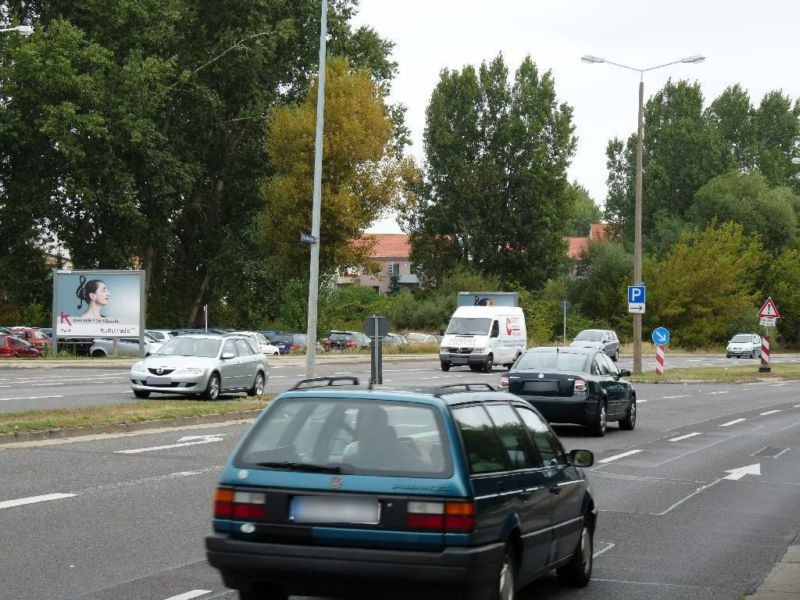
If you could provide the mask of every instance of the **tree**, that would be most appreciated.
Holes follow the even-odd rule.
[[[730,222],[721,224],[713,223],[706,230],[685,232],[662,261],[648,260],[644,265],[645,279],[648,283],[648,309],[644,319],[649,327],[665,326],[672,331],[676,345],[687,348],[707,347],[712,344],[725,342],[729,334],[731,325],[739,322],[743,313],[752,311],[759,295],[758,275],[765,261],[765,254],[757,237],[745,235],[740,224]]]
[[[622,244],[610,241],[590,242],[588,251],[579,261],[577,267],[577,276],[569,282],[569,298],[584,315],[595,322],[604,322],[613,328],[620,328],[628,320],[627,305],[627,286],[631,283],[633,262],[632,255],[626,252]]]
[[[513,84],[501,55],[477,69],[469,65],[460,71],[444,70],[428,104],[424,143],[428,166],[426,183],[417,189],[417,203],[403,219],[412,239],[412,259],[423,268],[425,275],[438,281],[459,264],[518,283],[532,289],[541,288],[549,277],[559,272],[564,257],[566,226],[572,217],[575,194],[570,192],[565,172],[575,148],[571,107],[557,102],[554,80],[550,72],[541,73],[533,61],[527,56],[514,75]]]
[[[794,247],[785,249],[771,264],[766,278],[765,295],[772,297],[778,308],[781,316],[777,323],[780,338],[784,345],[796,347],[800,344],[800,269],[797,268],[800,263],[800,244],[796,244]]]
[[[403,192],[404,170],[413,169],[413,164],[395,154],[391,145],[394,135],[394,126],[383,99],[383,92],[366,70],[351,70],[345,59],[331,59],[327,66],[320,243],[320,271],[329,273],[338,267],[364,264],[368,259],[370,246],[352,243],[384,211],[394,206]],[[264,185],[263,194],[266,205],[260,221],[264,243],[269,247],[275,269],[289,278],[308,268],[309,250],[298,243],[302,232],[310,233],[316,112],[316,88],[314,84],[298,106],[285,107],[274,111],[268,123],[267,151],[276,172]]]
[[[590,196],[587,189],[575,182],[569,186],[570,192],[574,194],[574,199],[572,202],[574,209],[574,216],[567,225],[567,235],[583,237],[587,236],[590,230],[591,224],[599,222],[602,216],[602,212]]]

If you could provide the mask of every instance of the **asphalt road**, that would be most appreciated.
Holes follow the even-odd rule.
[[[594,581],[584,590],[565,589],[547,577],[522,591],[520,599],[734,600],[755,588],[800,529],[800,382],[735,385],[638,385],[639,421],[633,433],[611,427],[606,438],[591,438],[582,428],[567,426],[557,428],[567,449],[582,447],[596,452],[597,465],[588,470],[600,511],[595,550]],[[17,600],[177,600],[235,598],[205,561],[202,537],[209,531],[212,495],[219,470],[246,425],[210,425],[203,427],[36,442],[0,448],[0,598]],[[457,370],[444,375],[418,368],[419,376],[461,378]],[[477,374],[464,372],[472,381]]]
[[[86,368],[4,368],[0,363],[0,413],[37,409],[67,408],[103,404],[115,404],[137,402],[129,386],[129,366]],[[436,356],[414,357],[405,356],[401,358],[387,357],[384,363],[383,380],[385,385],[404,385],[410,381],[435,385],[456,382],[479,381],[497,384],[501,375],[507,370],[497,366],[492,373],[475,373],[464,367],[453,367],[449,373],[441,372]],[[315,375],[357,375],[363,383],[369,380],[371,367],[368,356],[358,355],[322,355]],[[305,365],[303,357],[281,357],[270,361],[270,375],[266,388],[266,392],[279,392],[287,389],[305,377]],[[668,357],[667,368],[728,365],[732,366],[751,365],[757,372],[759,359],[727,359],[723,356],[703,355],[677,355]],[[773,356],[773,362],[800,362],[800,354],[783,354]],[[646,356],[643,361],[643,370],[655,371],[655,358]],[[631,357],[622,357],[618,363],[621,368],[632,368]],[[165,395],[152,395],[151,399],[180,397]]]

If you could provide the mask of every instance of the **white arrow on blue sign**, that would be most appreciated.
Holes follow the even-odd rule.
[[[668,344],[670,340],[670,333],[665,327],[659,327],[654,329],[652,333],[651,338],[656,345],[663,346]]]
[[[628,303],[645,304],[646,300],[646,285],[635,285],[633,286],[628,286]]]

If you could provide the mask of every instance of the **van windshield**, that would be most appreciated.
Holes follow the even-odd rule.
[[[451,319],[445,334],[462,335],[487,335],[491,325],[491,318],[473,318],[455,317]]]

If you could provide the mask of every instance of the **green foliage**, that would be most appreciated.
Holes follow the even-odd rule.
[[[781,315],[777,323],[780,340],[785,345],[797,348],[800,344],[800,268],[800,248],[795,247],[784,250],[770,266],[767,277],[766,294],[772,297]]]
[[[577,264],[577,277],[569,281],[568,297],[574,304],[579,305],[582,313],[592,322],[603,322],[615,330],[628,321],[627,304],[627,287],[632,281],[632,256],[628,254],[620,243],[608,241],[590,242],[588,252]]]
[[[46,327],[51,325],[52,323],[49,318],[51,311],[47,309],[39,302],[33,302],[22,309],[20,316],[20,323],[34,327]]]
[[[369,315],[376,314],[381,298],[377,291],[370,287],[354,285],[340,288],[333,291],[326,299],[325,303],[321,306],[320,319],[325,323],[330,323],[331,328],[361,330],[363,329],[364,321]]]
[[[649,260],[644,263],[645,280],[648,284],[647,312],[644,316],[645,329],[664,325],[672,332],[675,344],[687,349],[705,347],[726,342],[732,324],[739,322],[745,312],[754,310],[758,295],[758,276],[766,257],[757,238],[745,236],[740,225],[734,223],[714,224],[701,232],[686,232],[662,261]]]
[[[584,237],[588,235],[592,224],[600,221],[602,214],[601,210],[590,196],[587,190],[576,182],[569,186],[569,193],[574,194],[574,199],[567,204],[573,204],[574,210],[573,217],[567,224],[566,236]]]
[[[524,59],[509,85],[509,73],[501,55],[477,69],[469,65],[460,71],[444,70],[428,104],[424,142],[428,167],[426,183],[417,189],[417,201],[403,216],[411,236],[414,262],[422,267],[427,277],[439,282],[459,264],[518,283],[529,289],[541,288],[549,277],[558,273],[564,258],[565,243],[562,238],[573,213],[575,194],[570,192],[565,172],[576,147],[571,107],[557,102],[554,80],[550,72],[541,73],[530,57]]]

